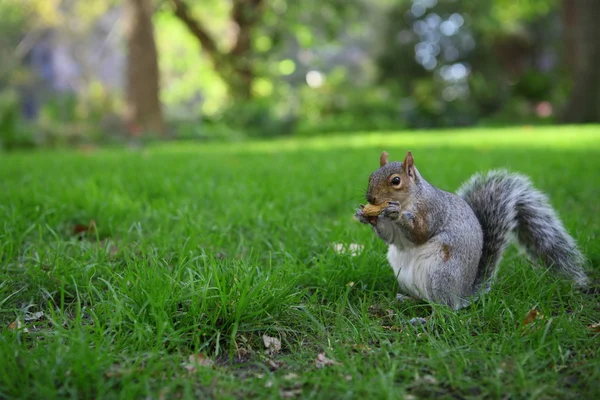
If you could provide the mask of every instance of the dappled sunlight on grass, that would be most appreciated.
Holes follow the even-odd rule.
[[[153,146],[154,151],[190,152],[203,151],[268,152],[306,150],[318,150],[371,147],[458,147],[481,148],[521,148],[584,149],[600,149],[600,125],[588,126],[522,127],[489,129],[491,128],[479,128],[456,130],[426,131],[386,132],[330,135],[306,138],[290,138],[249,142],[236,144],[203,144],[181,143]]]

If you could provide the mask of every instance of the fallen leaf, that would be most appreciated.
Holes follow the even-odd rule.
[[[25,333],[29,333],[28,329],[27,328],[23,328],[23,326],[20,320],[18,319],[9,324],[8,328],[11,330],[19,330],[24,332]]]
[[[523,326],[527,325],[532,323],[540,313],[538,312],[536,308],[534,308],[530,310],[524,319],[522,323]]]
[[[281,342],[279,339],[265,335],[262,336],[266,351],[265,349],[265,354],[268,354],[273,355],[277,353],[281,350]]]
[[[586,327],[589,329],[594,332],[600,332],[600,322],[599,322],[592,324]]]
[[[108,370],[104,372],[104,376],[108,378],[119,377],[123,376],[122,375],[122,371],[120,365],[121,364],[116,363],[111,366]]]
[[[270,358],[267,362],[268,365],[270,370],[272,371],[276,371],[281,368],[284,364],[284,362],[282,361],[278,361],[270,360]]]
[[[95,220],[91,220],[88,224],[89,225],[79,224],[75,224],[73,227],[73,234],[76,235],[87,232],[92,233],[94,233],[96,229],[96,225]]]
[[[288,380],[293,380],[299,377],[296,373],[291,372],[291,373],[286,374],[283,378],[283,379]]]
[[[33,313],[29,313],[24,317],[24,321],[27,322],[37,321],[44,317],[44,312],[42,311],[37,312]]]
[[[193,354],[189,356],[187,363],[183,363],[183,367],[191,373],[195,373],[198,369],[198,367],[212,367],[214,363],[211,359],[207,358],[204,354],[200,353],[198,354]]]
[[[426,384],[431,385],[437,385],[438,383],[437,379],[431,375],[424,375],[422,379]]]
[[[316,368],[320,369],[326,367],[324,366],[333,365],[338,365],[340,364],[336,361],[332,359],[330,359],[326,357],[324,352],[320,353],[319,353],[315,361]]]
[[[281,398],[291,398],[299,396],[303,393],[301,388],[291,388],[289,389],[280,389],[279,393]]]
[[[16,320],[9,324],[9,329],[14,330],[21,329],[22,325],[20,321],[20,320],[16,319],[18,320]]]
[[[197,353],[199,354],[191,355],[189,357],[189,361],[197,364],[203,366],[211,366],[215,363],[212,360],[207,357],[202,353]]]

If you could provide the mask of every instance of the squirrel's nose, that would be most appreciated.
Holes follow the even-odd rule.
[[[376,197],[370,194],[367,194],[366,197],[367,201],[372,204],[377,204],[376,201]]]

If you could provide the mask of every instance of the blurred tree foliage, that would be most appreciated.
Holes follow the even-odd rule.
[[[290,40],[303,47],[309,48],[324,39],[330,42],[337,39],[346,22],[358,18],[362,3],[356,0],[330,0],[325,2],[318,0],[309,0],[301,2],[282,0],[240,0],[204,2],[200,4],[184,0],[171,0],[174,14],[198,41],[203,53],[211,62],[215,70],[227,85],[231,95],[236,100],[248,100],[254,97],[254,83],[257,78],[271,75],[268,67],[263,64],[269,61],[269,54],[280,49],[282,45],[290,45]],[[220,25],[207,21],[218,19],[225,19]]]
[[[33,124],[19,117],[11,129],[3,129],[0,133],[0,147],[10,147],[9,142],[34,142],[45,145],[74,143],[104,137],[103,121],[115,119],[122,109],[121,94],[104,85],[98,75],[98,58],[104,49],[89,44],[99,40],[98,33],[103,23],[102,19],[112,10],[121,6],[121,0],[101,0],[87,3],[75,0],[2,0],[0,4],[0,25],[2,33],[0,41],[0,52],[2,59],[0,70],[0,95],[9,100],[0,109],[0,121],[4,112],[9,113],[7,103],[12,104],[10,112],[36,119]],[[54,80],[55,70],[47,49],[53,46],[63,51],[53,57],[64,57],[65,53],[78,64],[67,85],[69,89],[56,89]],[[43,43],[46,51],[36,52]],[[37,69],[33,67],[34,58],[38,59]],[[6,25],[5,19],[13,22]]]
[[[542,123],[556,122],[557,111],[569,104],[572,111],[594,109],[600,88],[595,83],[600,61],[592,57],[600,41],[594,31],[599,12],[591,0],[332,0],[204,0],[153,0],[153,18],[161,85],[160,97],[169,133],[178,137],[231,139],[251,135],[309,134],[317,132],[483,124]],[[22,88],[42,88],[35,75],[23,61],[36,41],[49,31],[68,45],[79,69],[73,91],[57,93],[50,90],[45,98],[37,123],[46,132],[77,132],[92,128],[97,136],[119,131],[125,103],[124,84],[109,86],[98,74],[98,54],[109,52],[126,59],[121,0],[3,0],[0,5],[0,90],[22,93]],[[5,95],[2,108],[11,103],[19,116],[19,95]],[[600,116],[588,110],[586,116],[571,121],[598,121]]]
[[[554,57],[561,43],[549,26],[557,27],[557,0],[529,0],[518,2],[503,0],[483,0],[475,2],[466,0],[413,0],[391,6],[381,36],[383,45],[378,53],[379,82],[410,94],[405,109],[409,121],[416,126],[441,126],[471,124],[483,120],[489,123],[492,116],[499,115],[501,119],[508,117],[518,121],[523,114],[528,114],[529,103],[551,100],[553,85],[559,81],[556,75],[560,68]],[[517,112],[517,104],[508,104],[508,115],[502,115],[507,109],[507,102],[521,102],[523,112]]]
[[[195,2],[183,0],[172,0],[163,5],[162,10],[170,10],[196,41],[204,60],[208,61],[213,70],[205,75],[205,81],[214,80],[208,76],[215,76],[224,86],[215,90],[222,101],[225,96],[230,100],[221,115],[234,130],[243,127],[257,127],[257,134],[279,134],[292,128],[301,111],[296,109],[299,92],[306,83],[304,78],[310,65],[320,62],[314,53],[315,49],[340,46],[340,40],[358,27],[364,27],[360,17],[367,3],[361,0],[309,0],[302,2],[283,0],[243,0]],[[203,110],[213,114],[216,107],[208,103]],[[166,22],[167,17],[163,16],[160,20]]]

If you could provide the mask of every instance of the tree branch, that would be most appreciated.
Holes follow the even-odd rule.
[[[219,50],[215,41],[198,19],[194,18],[184,0],[170,0],[174,7],[174,13],[180,21],[184,23],[190,32],[200,42],[202,49],[209,58],[218,73],[228,85],[233,97],[240,99],[250,99],[252,95],[252,84],[255,78],[253,61],[252,40],[252,32],[261,19],[265,0],[232,0],[232,6],[230,18],[238,26],[238,31],[231,49],[226,52]]]
[[[215,42],[206,29],[202,25],[199,20],[196,19],[192,16],[188,7],[183,0],[171,0],[175,8],[174,13],[186,26],[190,32],[198,39],[201,45],[215,64],[217,64],[221,55]]]

